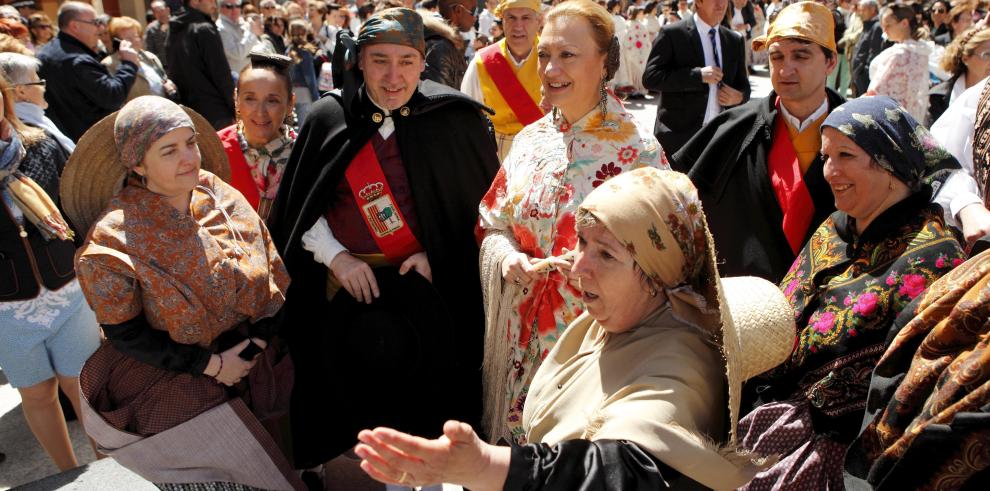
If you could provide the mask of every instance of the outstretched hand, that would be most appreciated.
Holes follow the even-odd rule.
[[[510,452],[507,447],[496,447],[484,443],[468,424],[449,420],[444,426],[444,434],[438,439],[430,440],[410,435],[388,428],[361,431],[358,436],[360,442],[355,449],[356,454],[363,459],[360,466],[369,476],[378,481],[409,486],[420,486],[447,483],[459,484],[474,490],[501,489],[507,475]]]

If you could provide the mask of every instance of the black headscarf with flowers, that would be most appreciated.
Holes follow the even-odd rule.
[[[834,109],[822,124],[821,128],[831,127],[846,135],[872,157],[879,165],[908,186],[912,191],[917,192],[925,185],[930,185],[935,192],[952,170],[961,168],[959,162],[935,140],[926,128],[920,124],[892,98],[884,96],[855,98]]]

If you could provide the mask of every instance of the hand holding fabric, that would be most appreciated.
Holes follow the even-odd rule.
[[[537,279],[539,274],[533,267],[531,258],[524,253],[520,252],[508,254],[502,262],[501,268],[503,280],[509,283],[513,283],[522,286],[526,286]]]
[[[432,283],[432,273],[426,252],[419,252],[406,259],[401,265],[399,269],[399,274],[404,275],[411,270],[414,270],[422,276]]]
[[[376,279],[370,266],[365,262],[354,257],[346,251],[336,255],[331,262],[330,269],[342,286],[359,302],[371,304],[374,298],[378,298],[380,294]]]
[[[239,353],[245,349],[252,340],[246,339],[233,347],[219,354],[220,360],[219,367],[219,372],[213,376],[217,381],[227,386],[231,386],[237,383],[249,373],[250,369],[254,366],[256,359],[248,361],[238,357]],[[213,366],[208,366],[205,372],[209,373]],[[213,359],[211,360],[209,365],[214,365]]]

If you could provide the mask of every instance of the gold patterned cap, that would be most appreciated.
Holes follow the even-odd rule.
[[[755,38],[752,42],[753,51],[759,51],[767,47],[772,43],[780,39],[793,38],[805,40],[817,44],[837,53],[834,35],[834,19],[830,10],[817,2],[805,1],[789,5],[781,10],[769,27],[766,35]]]
[[[501,18],[504,10],[514,8],[527,8],[539,13],[541,12],[541,2],[538,0],[501,0],[493,13],[496,17]]]

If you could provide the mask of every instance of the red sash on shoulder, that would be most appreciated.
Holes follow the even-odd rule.
[[[815,211],[810,193],[805,185],[799,163],[783,115],[778,114],[772,139],[772,144],[768,159],[768,168],[771,184],[783,213],[782,228],[792,250],[796,254],[800,251]],[[777,103],[779,109],[779,99]]]
[[[397,205],[370,139],[346,169],[345,176],[364,220],[376,244],[389,261],[394,264],[399,264],[411,255],[423,250]]]
[[[499,44],[496,43],[480,51],[479,55],[486,70],[491,77],[502,97],[521,123],[525,126],[535,122],[544,115],[537,104],[519,81],[512,69],[509,62],[501,52]]]

